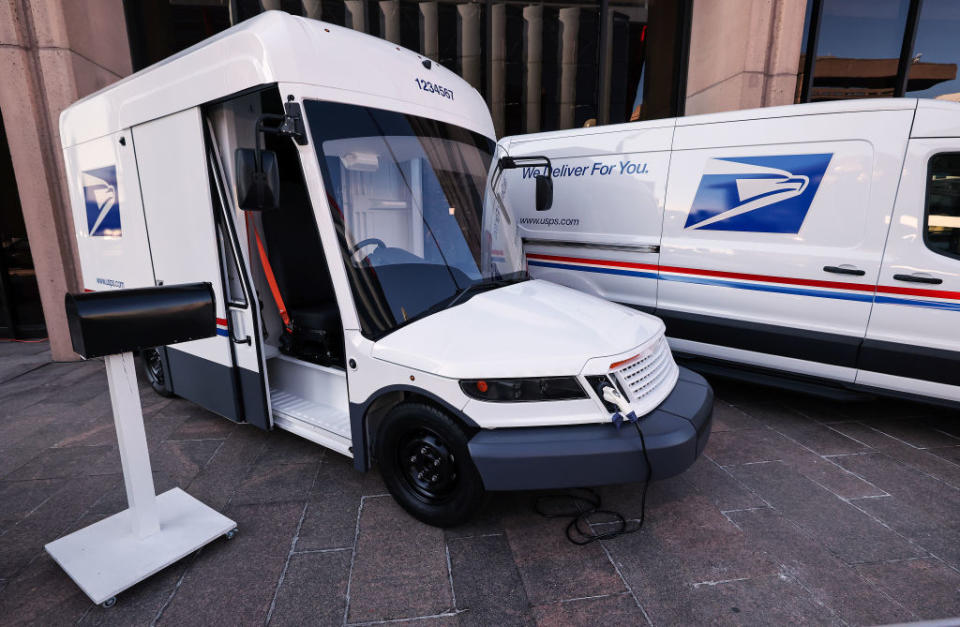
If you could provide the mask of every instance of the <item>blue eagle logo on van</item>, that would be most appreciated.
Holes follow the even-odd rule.
[[[712,158],[707,163],[684,228],[692,229],[779,233],[798,233],[801,227],[832,157],[832,153],[817,154],[724,158]]]
[[[101,236],[120,237],[122,233],[117,185],[116,166],[111,165],[105,167],[83,171],[81,175],[86,211],[88,234],[92,236]]]

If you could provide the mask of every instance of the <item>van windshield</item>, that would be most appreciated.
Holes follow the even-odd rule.
[[[360,106],[320,101],[304,102],[346,268],[364,335],[375,339],[412,320],[462,302],[475,293],[528,278],[522,257],[494,247],[506,236],[498,231],[506,227],[497,216],[484,215],[484,189],[494,146],[493,140],[465,129],[431,119]]]

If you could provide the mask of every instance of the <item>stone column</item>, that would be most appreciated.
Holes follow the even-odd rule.
[[[437,2],[421,2],[419,5],[421,26],[420,31],[420,48],[423,55],[437,62],[439,53],[438,40],[438,7]],[[448,32],[445,36],[451,36]]]
[[[506,6],[503,2],[491,5],[491,34],[487,52],[489,80],[489,92],[487,96],[487,100],[497,137],[501,137],[504,133],[505,102],[506,48],[505,36],[506,28]]]
[[[611,83],[613,54],[613,17],[614,11],[610,10],[607,3],[601,3],[601,9],[599,13],[599,21],[601,33],[606,33],[605,37],[600,37],[598,49],[598,100],[597,120],[599,124],[604,125],[610,122]]]
[[[711,0],[694,2],[692,18],[686,104],[686,115],[769,106],[793,104],[805,18],[806,3],[795,0]]]
[[[458,18],[458,55],[460,59],[461,76],[475,88],[482,91],[482,38],[483,22],[480,4],[472,3],[457,4]]]
[[[63,304],[64,293],[81,289],[80,270],[59,135],[59,113],[70,104],[132,72],[122,0],[0,0],[0,104],[39,287],[40,295],[53,358],[57,360],[77,359],[71,348]]]
[[[539,132],[541,124],[541,94],[543,59],[542,33],[543,29],[543,5],[530,5],[523,8],[523,15],[526,31],[524,54],[524,65],[525,69],[524,84],[524,127],[527,132]]]
[[[575,120],[576,89],[578,53],[578,43],[580,8],[573,7],[560,9],[559,16],[561,31],[560,43],[561,47],[561,54],[559,106],[559,129],[565,129],[572,128]]]
[[[345,26],[361,32],[368,32],[367,23],[367,4],[366,0],[345,0],[344,4],[345,12]]]
[[[381,37],[386,40],[399,45],[401,41],[400,16],[400,0],[381,0],[379,4],[381,15]]]
[[[301,0],[307,17],[312,19],[321,20],[322,18],[322,4],[321,0]]]

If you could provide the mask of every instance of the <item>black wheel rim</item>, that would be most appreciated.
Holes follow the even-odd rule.
[[[450,500],[455,492],[459,479],[455,456],[451,448],[440,435],[431,429],[420,427],[408,431],[400,437],[397,449],[397,462],[401,475],[413,493],[421,500],[427,503],[436,504]]]
[[[143,352],[146,365],[147,374],[152,384],[163,387],[164,381],[163,365],[158,351],[154,349]]]

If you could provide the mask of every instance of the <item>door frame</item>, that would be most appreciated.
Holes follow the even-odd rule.
[[[227,255],[217,240],[220,263],[221,284],[223,288],[227,330],[233,361],[234,387],[243,416],[247,422],[265,430],[273,428],[273,417],[269,390],[265,352],[263,347],[262,326],[258,309],[259,302],[247,258],[243,254],[233,216],[239,211],[233,204],[233,196],[228,192],[225,173],[213,125],[201,108],[201,113],[204,130],[204,141],[210,178],[212,183],[211,198],[219,207],[213,207],[215,223],[223,229],[225,236],[230,238],[233,260],[237,267],[246,305],[242,306],[230,302],[226,296],[228,280],[227,271],[222,264]],[[257,354],[259,374],[240,366],[237,351],[237,344],[251,343]],[[246,338],[237,339],[233,311],[249,311],[251,329],[246,329]],[[252,374],[244,376],[244,371]]]

